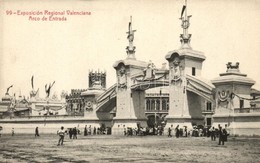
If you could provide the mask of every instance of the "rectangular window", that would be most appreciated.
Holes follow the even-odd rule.
[[[244,108],[244,100],[240,100],[240,108]]]
[[[211,111],[212,107],[211,102],[207,102],[207,107],[206,105],[207,111]]]
[[[207,118],[207,126],[211,126],[211,118]]]
[[[195,67],[192,67],[192,76],[195,76],[196,75],[196,71]]]

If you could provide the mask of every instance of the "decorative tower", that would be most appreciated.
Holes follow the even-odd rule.
[[[128,28],[128,32],[125,32],[128,34],[127,38],[129,41],[129,46],[126,47],[127,53],[127,58],[123,60],[116,61],[113,66],[116,70],[117,82],[116,116],[113,119],[114,125],[113,123],[112,134],[123,134],[125,128],[130,127],[136,128],[139,126],[145,127],[147,126],[145,114],[145,107],[144,103],[145,99],[145,91],[138,91],[130,89],[132,84],[133,86],[133,81],[132,77],[138,73],[143,73],[143,70],[149,65],[146,62],[140,61],[135,58],[135,46],[133,46],[134,34],[136,30],[132,30],[132,18],[131,16]]]
[[[98,70],[98,73],[97,71],[93,72],[94,71],[89,71],[89,89],[106,89],[106,72],[103,72]]]
[[[251,87],[255,84],[255,81],[247,77],[247,75],[240,72],[239,67],[239,61],[234,64],[228,61],[227,65],[227,69],[225,73],[219,74],[220,76],[212,80],[212,84],[214,84],[216,88],[215,94],[215,98],[216,106],[215,113],[213,116],[214,120],[213,124],[216,128],[220,124],[223,128],[226,124],[230,129],[232,134],[234,135],[239,132],[239,133],[248,132],[244,135],[252,135],[259,131],[255,128],[253,128],[251,123],[248,123],[249,121],[256,122],[256,112],[254,112],[254,109],[250,110],[250,100],[252,100],[250,95],[251,91]],[[244,116],[245,113],[247,113],[247,116]],[[259,126],[259,120],[257,126]]]
[[[98,104],[97,101],[98,96],[104,92],[106,88],[106,72],[98,71],[100,70],[96,71],[91,70],[90,72],[89,70],[89,77],[88,75],[89,81],[89,88],[85,91],[81,92],[81,96],[83,100],[84,116],[86,118],[94,120],[98,120],[95,109],[96,109]]]
[[[169,63],[169,111],[166,117],[167,121],[167,127],[176,127],[177,125],[184,126],[191,128],[193,124],[199,124],[203,123],[203,118],[201,110],[204,107],[205,99],[202,98],[202,92],[198,91],[203,87],[203,83],[200,79],[202,67],[202,64],[205,59],[206,58],[202,52],[193,50],[190,45],[191,34],[188,33],[188,29],[191,23],[189,22],[191,15],[187,15],[187,0],[185,0],[185,4],[182,9],[181,16],[182,26],[183,32],[180,36],[181,47],[179,49],[168,52],[165,58]],[[199,89],[196,90],[188,85],[189,81],[193,81],[193,83],[196,83]]]

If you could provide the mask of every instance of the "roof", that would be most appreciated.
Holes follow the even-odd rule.
[[[221,83],[232,82],[242,83],[250,85],[254,85],[255,83],[255,81],[250,78],[248,78],[248,77],[235,74],[229,74],[227,75],[223,75],[212,80],[212,83],[215,84]]]
[[[161,94],[159,93],[164,94],[169,94],[169,86],[160,86],[162,87],[157,87],[148,89],[145,91],[147,95],[148,94],[154,93]]]
[[[187,73],[187,78],[191,79],[192,78],[194,80],[196,80],[196,82],[201,83],[201,84],[209,89],[212,89],[216,87],[208,80],[200,76],[192,76],[188,74]]]
[[[205,60],[206,58],[203,52],[197,51],[190,49],[184,48],[186,49],[181,48],[181,49],[170,51],[166,54],[165,58],[168,60],[170,59],[172,54],[175,53],[177,53],[181,56],[186,56],[199,59],[201,60]]]
[[[250,93],[251,95],[255,95],[260,96],[260,91],[253,88],[252,88]]]
[[[3,97],[2,96],[2,101],[11,101],[12,97],[8,94],[4,94],[6,95]]]
[[[117,68],[120,63],[122,63],[126,66],[132,66],[143,67],[147,67],[148,65],[148,63],[146,62],[133,59],[127,59],[123,60],[120,60],[115,62],[113,66],[115,68]]]
[[[214,84],[229,83],[240,83],[246,85],[251,85],[251,86],[255,84],[255,81],[250,78],[248,78],[246,74],[240,72],[239,67],[239,62],[236,63],[236,65],[232,65],[232,62],[228,62],[227,67],[227,69],[225,73],[220,73],[218,77],[212,80],[213,85]]]
[[[103,93],[105,91],[101,89],[90,89],[81,93],[81,96],[94,95],[99,95]]]

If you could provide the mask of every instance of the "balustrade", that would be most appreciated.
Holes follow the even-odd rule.
[[[249,113],[260,112],[260,107],[255,107],[257,108],[251,107],[253,108],[235,108],[234,111],[236,113]]]

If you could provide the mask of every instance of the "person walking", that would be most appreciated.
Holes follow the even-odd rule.
[[[12,136],[14,136],[15,132],[14,133],[14,128],[13,127],[11,133],[12,131]]]
[[[93,135],[96,135],[96,127],[94,127],[93,131]]]
[[[87,136],[88,135],[87,128],[87,124],[84,129],[84,136]]]
[[[219,126],[219,141],[218,145],[222,145],[220,144],[224,145],[224,135],[223,130],[221,126]]]
[[[40,136],[39,133],[38,127],[36,127],[35,132],[35,137],[39,136],[38,137]]]
[[[187,137],[188,137],[187,125],[186,127],[185,125],[184,130],[184,136]]]
[[[179,138],[180,133],[179,126],[178,124],[176,128],[175,127],[176,134],[176,138]]]
[[[170,126],[168,129],[168,137],[172,137],[171,132],[172,130]]]
[[[212,127],[211,130],[211,140],[214,141],[216,140],[216,132],[214,127]]]
[[[64,127],[62,126],[61,125],[61,129],[57,131],[57,135],[58,134],[60,138],[59,137],[58,145],[56,146],[63,145],[65,133]]]
[[[225,128],[223,129],[224,137],[224,141],[227,141],[227,137],[229,136],[230,132],[229,127],[228,129],[227,124],[225,124]]]
[[[72,139],[72,137],[73,133],[72,128],[69,128],[69,138]]]
[[[3,129],[1,125],[0,128],[0,138],[2,134],[2,129]]]
[[[73,129],[73,139],[77,139],[77,130],[75,126]]]
[[[91,129],[92,131],[91,124],[88,129],[88,135],[91,135],[92,133]]]
[[[229,135],[226,128],[224,128],[223,131],[223,141],[226,142],[227,142],[227,136]]]

